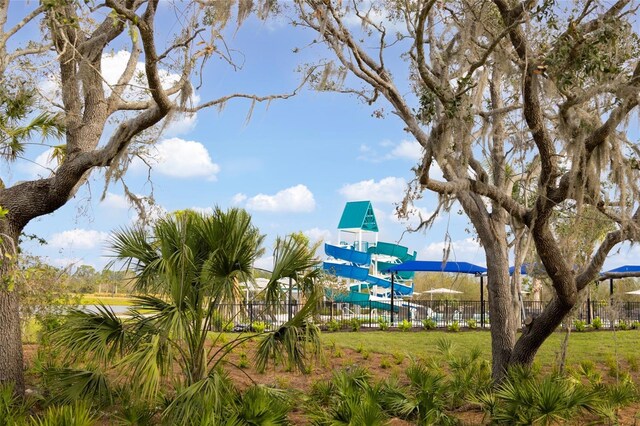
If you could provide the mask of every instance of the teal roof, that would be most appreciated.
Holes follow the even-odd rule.
[[[373,232],[378,232],[378,227],[374,212],[370,201],[358,201],[354,202],[348,202],[345,206],[337,229],[360,229]]]

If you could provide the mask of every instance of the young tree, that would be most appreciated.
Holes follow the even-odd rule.
[[[194,91],[193,76],[205,70],[208,58],[217,58],[232,64],[222,33],[232,14],[231,8],[235,2],[190,1],[179,5],[171,3],[160,4],[159,0],[107,0],[103,2],[72,0],[50,0],[34,5],[16,2],[0,0],[0,79],[4,90],[0,94],[0,153],[7,162],[25,156],[25,143],[34,143],[33,137],[38,133],[62,139],[53,149],[54,164],[50,175],[44,178],[16,183],[10,186],[0,185],[0,205],[6,214],[0,221],[1,250],[0,277],[0,382],[15,382],[19,391],[24,387],[18,294],[13,289],[12,276],[18,236],[32,219],[55,211],[67,202],[95,169],[102,167],[109,183],[122,178],[133,153],[155,142],[159,134],[172,118],[213,106],[222,106],[233,98],[251,99],[252,103],[288,97],[295,93],[268,96],[234,93],[193,106],[191,98]],[[125,70],[111,83],[102,67],[103,58],[126,43],[130,46]],[[155,26],[162,7],[167,12],[174,7],[181,24],[176,32],[164,33]],[[269,11],[269,3],[239,1],[236,20],[240,23],[253,11],[264,17]],[[132,202],[141,204],[122,182],[125,192]]]
[[[314,79],[318,89],[351,93],[372,104],[382,97],[425,151],[401,211],[426,189],[440,194],[440,209],[455,199],[467,214],[485,250],[488,274],[494,378],[500,380],[509,364],[530,364],[540,346],[578,301],[578,294],[597,276],[608,253],[622,241],[638,241],[638,147],[625,130],[638,103],[640,73],[638,36],[631,25],[635,9],[630,0],[606,3],[595,0],[581,0],[573,3],[502,0],[423,0],[354,1],[297,0],[295,22],[318,33],[316,41],[328,47],[340,65]],[[508,279],[508,236],[523,230],[528,233],[556,293],[542,314],[530,322],[517,340],[517,290]],[[577,248],[553,228],[555,213],[577,218],[587,211],[594,220],[612,220],[616,225],[586,257],[571,252]],[[435,179],[430,173],[436,163],[441,168],[444,180]],[[354,82],[364,83],[364,88],[348,84]],[[409,75],[409,81],[400,78],[396,75]],[[382,108],[373,115],[384,116]]]

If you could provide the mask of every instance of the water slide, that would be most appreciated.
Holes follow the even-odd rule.
[[[323,268],[324,270],[337,276],[364,282],[370,286],[375,285],[379,287],[387,289],[391,287],[391,283],[390,279],[374,276],[369,274],[369,266],[371,259],[371,253],[362,252],[348,248],[325,244],[325,253],[335,259],[351,263],[323,262]],[[413,293],[413,284],[409,286],[400,282],[394,282],[394,293],[401,295],[409,295]],[[407,257],[407,249],[404,247],[404,256]]]

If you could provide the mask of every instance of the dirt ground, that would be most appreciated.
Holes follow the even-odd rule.
[[[314,361],[310,367],[310,372],[306,374],[287,370],[281,367],[272,368],[262,373],[258,373],[252,365],[253,348],[252,344],[248,343],[237,347],[229,358],[230,362],[226,368],[235,384],[241,389],[245,388],[255,383],[268,385],[284,389],[291,389],[306,393],[310,391],[313,385],[317,381],[330,379],[334,371],[353,366],[361,366],[366,368],[377,381],[393,375],[404,377],[404,371],[410,362],[409,358],[397,359],[392,356],[375,353],[362,353],[346,348],[332,348],[326,347],[320,360]],[[479,410],[469,405],[458,411],[451,413],[460,420],[462,425],[482,425],[487,423],[483,413]],[[618,414],[618,424],[626,426],[636,425],[640,426],[640,403],[635,403],[620,410]],[[301,407],[293,410],[290,415],[290,419],[294,425],[308,425],[307,421]],[[37,345],[24,345],[25,361],[28,367],[37,350]],[[388,424],[392,426],[412,425],[408,422],[400,419],[392,419]],[[594,424],[594,419],[583,418],[574,425]],[[633,375],[636,383],[640,383],[640,373],[636,372]],[[243,369],[236,367],[242,364],[242,359],[248,365]],[[602,374],[606,380],[612,380],[603,369]],[[621,370],[625,372],[625,365],[621,365]]]

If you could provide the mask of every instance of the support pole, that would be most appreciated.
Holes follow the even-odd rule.
[[[610,294],[611,298],[613,296],[614,288],[614,279],[612,278],[610,278]]]
[[[395,275],[392,271],[391,276],[391,326],[393,326],[394,320],[394,279]]]
[[[292,317],[292,279],[290,276],[289,280],[288,297],[288,321],[291,321]]]
[[[480,279],[480,294],[481,314],[481,327],[484,328],[485,324],[485,317],[484,296],[484,283],[483,278],[484,278],[481,274]]]

